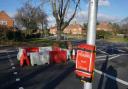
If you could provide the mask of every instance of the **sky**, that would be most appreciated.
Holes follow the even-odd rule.
[[[128,17],[128,0],[99,0],[98,12],[98,16],[97,16],[99,21],[119,21],[124,18],[127,17]],[[10,15],[8,16],[14,17],[14,16],[16,13],[17,9],[21,7],[23,4],[23,0],[0,0],[0,11],[4,10],[5,11]],[[87,20],[88,14],[88,1],[90,0],[81,0],[80,7],[77,12],[77,14],[74,20],[79,22],[83,23]],[[48,19],[50,24],[53,25],[51,24],[55,23],[55,19],[54,19],[50,10],[48,6],[44,6],[43,8],[44,10],[48,15]],[[39,4],[37,1],[39,0],[34,0],[33,6],[34,4],[35,6]]]

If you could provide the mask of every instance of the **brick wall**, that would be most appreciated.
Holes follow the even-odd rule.
[[[6,12],[2,11],[0,13],[0,23],[1,25],[6,25],[8,27],[13,27],[14,26],[14,22],[13,19],[12,19],[8,16]],[[5,24],[3,24],[3,23],[4,23]]]

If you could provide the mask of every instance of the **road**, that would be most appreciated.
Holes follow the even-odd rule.
[[[11,49],[11,51],[9,50],[5,50],[1,52],[0,53],[0,89],[82,89],[83,87],[83,83],[77,78],[76,77],[74,71],[74,67],[75,63],[73,62],[69,62],[65,64],[44,65],[38,66],[21,67],[19,66],[19,62],[16,58],[17,51],[16,50],[16,49]],[[117,44],[109,43],[101,41],[97,41],[97,51],[96,53],[97,55],[95,63],[95,68],[93,85],[93,89],[128,89],[128,76],[127,78],[128,72],[128,61],[127,63],[128,57],[128,44],[124,44],[120,43]],[[76,44],[82,43],[80,42],[73,43]]]
[[[15,52],[8,52],[0,53],[1,56],[0,61],[0,89],[31,89],[49,89],[53,88],[68,75],[72,71],[74,67],[74,63],[68,62],[64,64],[59,64],[45,65],[37,66],[21,67],[19,66],[19,62],[16,58],[16,50],[13,51]]]
[[[126,44],[115,44],[103,42],[99,43],[98,41],[97,46],[97,55],[95,63],[94,82],[93,80],[93,89],[128,89],[128,76],[127,78],[128,72],[128,62],[127,64],[128,56],[128,45]],[[80,80],[76,78],[75,74],[72,71],[69,76],[62,81],[56,88],[57,89],[81,89],[83,88],[83,84]],[[114,48],[112,52],[112,50],[109,50],[108,54],[106,51],[110,48],[107,47],[111,45],[113,45],[114,46],[110,46]],[[116,54],[114,53],[115,51],[116,53]]]

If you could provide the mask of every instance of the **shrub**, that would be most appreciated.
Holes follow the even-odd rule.
[[[107,38],[112,36],[112,33],[110,32],[105,31],[101,30],[102,31],[97,31],[96,36],[97,39],[107,39]]]

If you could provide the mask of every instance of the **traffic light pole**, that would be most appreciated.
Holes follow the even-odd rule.
[[[87,38],[87,44],[91,45],[95,45],[96,35],[96,24],[97,14],[98,4],[98,0],[89,0],[89,4],[88,15],[88,25]],[[84,85],[84,89],[92,89],[92,83],[90,82],[85,82]]]

